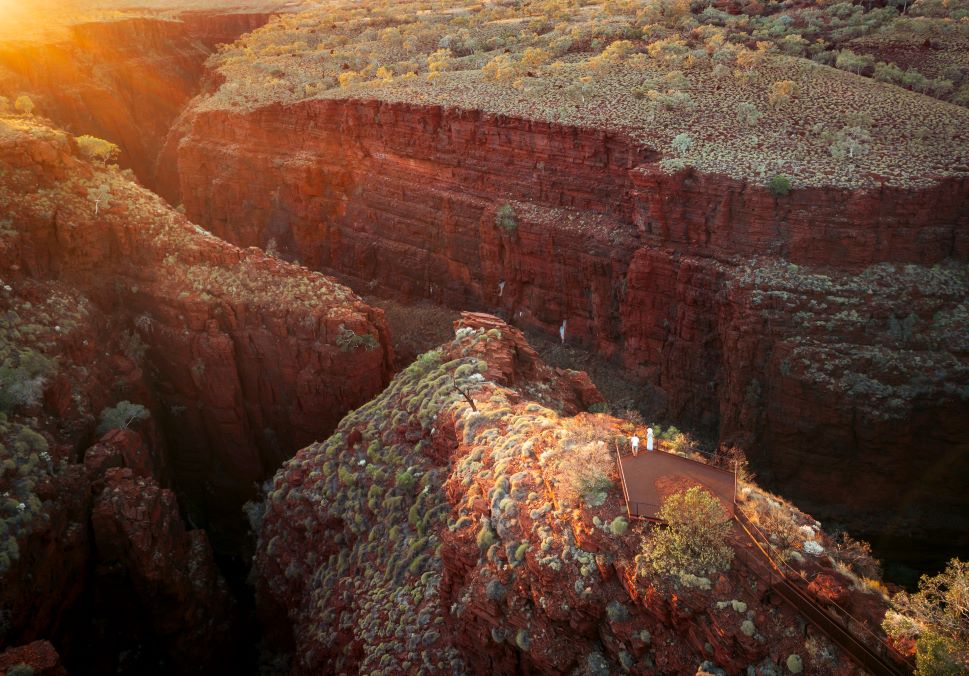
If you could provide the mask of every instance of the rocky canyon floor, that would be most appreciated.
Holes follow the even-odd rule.
[[[969,666],[969,626],[937,619],[960,601],[924,605],[918,575],[959,569],[969,551],[969,5],[928,0],[905,4],[632,0],[173,1],[0,2],[0,674],[340,673],[771,674],[958,673]],[[648,479],[664,504],[639,503],[622,470],[634,434],[678,468]],[[678,519],[717,491],[679,463],[700,463],[736,488],[691,525]]]

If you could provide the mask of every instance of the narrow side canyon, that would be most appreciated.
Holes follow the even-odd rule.
[[[170,127],[201,86],[206,61],[219,44],[229,44],[245,33],[261,26],[272,16],[268,12],[195,11],[182,13],[175,19],[144,17],[81,23],[70,27],[67,37],[45,41],[0,42],[0,90],[14,95],[27,94],[33,99],[38,113],[54,121],[60,127],[78,135],[88,134],[110,140],[121,148],[120,164],[133,170],[143,184],[152,187],[155,183],[157,157]]]
[[[240,620],[217,560],[246,559],[249,542],[243,503],[258,496],[260,486],[295,450],[329,434],[346,411],[370,400],[390,380],[393,357],[384,316],[331,279],[252,249],[242,250],[213,237],[118,171],[83,159],[72,136],[29,119],[0,117],[0,317],[0,343],[6,375],[0,398],[0,425],[11,456],[0,474],[5,521],[0,556],[0,643],[19,646],[39,638],[54,639],[73,673],[200,671],[250,659],[238,651]]]

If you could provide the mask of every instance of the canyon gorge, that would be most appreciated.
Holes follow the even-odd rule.
[[[702,673],[862,673],[845,652],[776,596],[750,562],[673,589],[639,572],[637,547],[646,527],[625,520],[624,494],[615,484],[596,507],[562,503],[552,469],[559,454],[594,437],[626,438],[629,415],[689,431],[705,448],[743,451],[753,472],[742,499],[753,510],[772,504],[832,558],[801,556],[797,565],[813,593],[848,609],[877,632],[889,598],[864,586],[879,567],[838,555],[837,530],[870,541],[890,583],[907,584],[969,550],[969,192],[968,111],[940,101],[925,124],[948,139],[932,170],[915,178],[863,167],[848,180],[813,178],[781,194],[757,176],[670,161],[669,143],[644,138],[642,129],[449,101],[437,83],[305,91],[294,70],[259,58],[286,58],[286,49],[258,51],[245,36],[271,34],[278,15],[304,16],[294,4],[154,12],[74,24],[60,38],[0,42],[0,94],[30,95],[34,114],[0,113],[0,364],[24,382],[0,393],[0,438],[11,458],[0,477],[4,516],[0,547],[0,673],[22,662],[42,673]],[[453,338],[408,364],[394,353],[400,334],[378,306],[383,300],[458,315]],[[525,339],[526,329],[624,373],[642,410],[618,411],[585,373],[551,366]],[[117,168],[88,155],[76,138],[87,133],[118,145]],[[240,76],[237,49],[269,85]],[[326,32],[305,18],[299,30]]]
[[[969,180],[947,179],[925,189],[805,189],[777,199],[764,187],[686,170],[671,176],[658,169],[655,156],[617,135],[464,111],[373,101],[322,101],[239,113],[205,109],[204,98],[197,113],[186,112],[166,151],[176,154],[180,191],[168,196],[215,234],[244,246],[270,246],[311,267],[346,274],[360,290],[502,313],[517,323],[555,334],[564,323],[567,339],[621,363],[662,394],[664,418],[713,432],[722,444],[742,446],[767,482],[810,509],[871,537],[941,539],[963,551],[969,527],[960,477],[965,476],[967,455],[959,450],[969,434],[965,395],[969,369],[951,350],[964,351],[960,319],[966,291],[962,264],[968,246]],[[510,233],[495,225],[496,211],[507,203],[513,206],[518,227]],[[899,501],[898,475],[912,478]]]

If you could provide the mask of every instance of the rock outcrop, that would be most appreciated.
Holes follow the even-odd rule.
[[[686,170],[671,175],[658,168],[659,154],[619,134],[465,110],[357,99],[308,101],[288,106],[267,106],[250,112],[207,108],[203,95],[170,140],[178,143],[177,164],[182,199],[189,214],[221,236],[243,245],[264,245],[271,239],[306,263],[343,269],[362,262],[365,251],[393,247],[399,257],[357,272],[366,280],[408,280],[402,291],[427,296],[427,283],[439,282],[438,298],[462,292],[461,300],[494,298],[501,278],[514,285],[538,237],[569,251],[558,234],[569,226],[558,217],[572,221],[572,229],[588,236],[598,230],[618,249],[630,249],[617,265],[642,246],[667,247],[679,252],[717,256],[776,255],[798,264],[831,266],[856,270],[881,262],[934,263],[949,257],[969,257],[967,178],[949,178],[923,189],[883,188],[879,190],[804,189],[778,200],[763,186]],[[480,255],[497,246],[493,212],[504,203],[518,201],[524,212],[517,217],[521,248],[511,235],[499,255]],[[391,267],[422,261],[431,279],[415,278]],[[562,310],[583,314],[585,304]],[[449,278],[445,262],[453,260]]]
[[[949,177],[921,188],[804,188],[776,198],[764,186],[686,169],[672,174],[660,170],[659,154],[617,133],[472,111],[369,100],[317,100],[250,110],[224,109],[203,96],[184,114],[165,151],[177,166],[180,195],[190,217],[231,242],[274,248],[313,267],[340,272],[366,289],[411,299],[428,299],[459,309],[485,309],[588,347],[622,363],[661,393],[667,418],[716,431],[722,443],[743,445],[768,484],[873,536],[887,509],[897,513],[897,476],[912,476],[913,492],[888,532],[909,537],[915,525],[966,548],[964,524],[952,529],[950,519],[967,513],[964,492],[947,481],[966,472],[967,358],[962,317],[969,243],[969,182]],[[917,364],[924,377],[918,387],[907,387],[897,373]],[[863,476],[865,490],[843,492]],[[821,467],[838,479],[819,481]]]
[[[91,516],[96,553],[96,584],[100,591],[100,601],[110,608],[119,627],[150,625],[150,633],[182,673],[207,673],[235,662],[234,633],[235,612],[234,602],[216,565],[205,532],[199,529],[186,531],[180,516],[175,494],[125,468],[107,469],[103,489],[96,499]],[[130,614],[118,613],[119,609],[129,610]]]
[[[184,528],[181,514],[194,526],[206,528],[217,551],[239,556],[247,527],[241,505],[294,449],[330,433],[344,412],[367,401],[389,381],[392,356],[384,317],[333,280],[253,250],[241,250],[206,233],[118,171],[83,161],[71,136],[24,117],[0,117],[0,364],[4,368],[0,389],[0,517],[0,639],[6,646],[50,637],[71,661],[86,648],[71,644],[70,635],[78,636],[78,598],[99,608],[99,588],[121,588],[104,580],[125,580],[133,591],[126,598],[152,620],[143,628],[157,638],[164,657],[209,662],[198,648],[209,644],[213,660],[228,633],[230,604],[203,531]],[[102,579],[89,575],[95,549]]]
[[[60,657],[54,647],[48,641],[36,641],[30,644],[11,648],[0,654],[0,673],[12,674],[15,667],[27,667],[30,671],[25,672],[37,676],[64,676],[68,673],[61,663]]]
[[[344,411],[367,400],[387,382],[391,360],[382,313],[364,304],[331,280],[253,250],[242,251],[207,234],[167,207],[161,200],[111,172],[93,167],[76,158],[71,138],[51,130],[46,138],[11,132],[0,148],[0,161],[11,169],[5,180],[10,227],[8,284],[23,278],[53,277],[83,290],[104,313],[122,316],[137,352],[147,353],[153,392],[160,402],[155,414],[168,435],[174,477],[197,523],[241,518],[236,508],[287,454],[332,430]]]
[[[464,314],[452,342],[417,359],[374,401],[347,416],[330,439],[302,450],[278,472],[266,502],[254,573],[263,607],[284,611],[293,627],[295,673],[341,672],[518,673],[691,673],[714,664],[730,673],[771,673],[792,654],[805,663],[806,673],[855,673],[848,659],[786,606],[771,602],[768,586],[740,561],[714,579],[674,578],[641,572],[635,558],[649,527],[629,523],[617,480],[599,496],[575,502],[567,497],[558,463],[583,444],[607,443],[615,434],[626,434],[625,423],[605,415],[573,414],[589,392],[582,378],[568,372],[554,374],[525,350],[520,332],[490,317]],[[869,621],[876,623],[885,606],[877,595],[873,598]],[[607,474],[616,474],[610,449],[598,467]],[[815,523],[794,511],[799,524]]]

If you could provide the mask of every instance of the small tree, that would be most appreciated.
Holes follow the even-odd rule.
[[[599,439],[580,443],[563,451],[555,472],[555,490],[562,502],[569,505],[576,505],[581,497],[589,506],[599,506],[604,502],[613,483],[611,475],[616,465],[605,442]]]
[[[518,77],[520,73],[520,63],[515,61],[508,54],[499,54],[482,67],[482,72],[485,79],[500,82],[511,81]]]
[[[76,140],[81,154],[88,159],[93,160],[97,160],[103,163],[116,160],[120,153],[120,148],[116,145],[106,140],[89,135],[78,136]]]
[[[379,341],[371,334],[358,335],[352,329],[348,329],[345,325],[340,324],[339,329],[339,333],[335,341],[337,346],[344,352],[348,352],[356,350],[357,348],[364,347],[367,351],[371,351],[379,346]]]
[[[15,109],[19,112],[26,115],[31,115],[35,108],[35,104],[29,96],[25,95],[20,95],[15,102]]]
[[[953,558],[941,574],[934,576],[923,575],[919,582],[918,592],[910,595],[904,592],[897,594],[892,600],[893,609],[887,613],[883,625],[887,634],[896,640],[907,639],[916,641],[917,676],[944,676],[969,673],[969,563]]]
[[[796,85],[794,81],[790,80],[775,81],[771,86],[771,91],[769,100],[773,104],[784,104],[789,103],[796,90]]]
[[[110,186],[107,184],[101,184],[97,187],[88,188],[88,198],[95,203],[95,215],[98,215],[101,207],[109,208],[112,196],[110,190]]]
[[[527,47],[524,51],[521,60],[522,65],[527,68],[537,68],[546,64],[551,57],[547,50],[533,47]]]
[[[497,209],[495,217],[495,225],[508,233],[512,233],[516,230],[518,225],[514,210],[511,205],[506,203]]]
[[[703,488],[695,486],[685,491],[672,494],[665,501],[658,514],[659,518],[666,522],[667,527],[659,530],[643,542],[642,559],[646,566],[656,572],[667,575],[679,575],[683,574],[704,575],[726,569],[733,558],[733,551],[726,542],[730,529],[730,522],[719,500]]]
[[[113,429],[126,429],[134,422],[147,419],[150,415],[149,411],[142,405],[123,400],[119,402],[116,406],[103,409],[100,414],[100,420],[97,430],[97,435],[102,435]]]
[[[471,393],[470,389],[459,386],[453,374],[450,375],[451,382],[452,386],[467,402],[471,407],[473,411],[477,412],[477,407]]]
[[[859,74],[866,69],[874,67],[874,58],[868,55],[857,54],[848,49],[843,49],[838,52],[836,59],[835,66],[840,69],[847,70]]]

